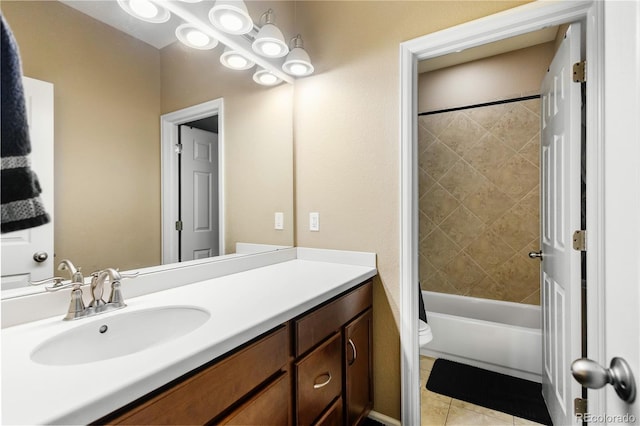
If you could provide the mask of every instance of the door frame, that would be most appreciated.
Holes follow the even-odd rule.
[[[162,264],[168,264],[178,262],[178,235],[175,228],[175,223],[178,219],[178,197],[179,189],[178,180],[179,176],[177,156],[175,150],[179,140],[179,125],[218,114],[218,191],[219,201],[218,205],[219,213],[219,255],[225,254],[225,245],[224,186],[224,146],[224,104],[223,97],[213,100],[165,114],[160,117],[161,131],[161,165],[162,245]]]
[[[400,199],[400,317],[401,363],[401,416],[403,424],[420,424],[420,401],[418,323],[418,237],[417,94],[417,61],[423,60],[470,48],[552,26],[577,21],[585,21],[585,37],[588,81],[587,88],[587,192],[587,227],[589,236],[587,256],[589,284],[587,292],[588,356],[604,365],[604,331],[602,316],[604,312],[604,256],[603,233],[604,225],[603,160],[604,52],[603,4],[599,1],[534,2],[404,42],[400,44]],[[589,392],[589,407],[591,412],[604,412],[604,398],[596,392]]]

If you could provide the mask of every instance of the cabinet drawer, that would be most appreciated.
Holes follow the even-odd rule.
[[[343,426],[343,407],[342,398],[338,398],[331,406],[321,417],[313,426]]]
[[[342,378],[341,333],[336,334],[295,364],[296,376],[296,425],[311,425],[334,399],[340,395],[342,386]]]
[[[294,324],[295,328],[295,356],[299,356],[307,351],[344,325],[358,314],[368,308],[372,303],[372,290],[371,281],[370,281],[322,307],[296,320]]]
[[[289,334],[287,326],[282,326],[270,334],[192,376],[109,422],[113,424],[152,424],[156,425],[167,424],[205,424],[280,370],[288,362]]]
[[[285,372],[257,394],[216,424],[227,425],[275,425],[279,426],[290,425],[290,385],[289,374]]]

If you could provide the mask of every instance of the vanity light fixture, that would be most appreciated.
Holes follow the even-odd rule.
[[[236,70],[246,70],[258,65],[253,77],[256,83],[266,86],[276,85],[284,81],[294,83],[296,77],[303,77],[315,72],[309,56],[303,47],[302,37],[298,35],[291,40],[291,46],[287,45],[282,31],[274,24],[274,11],[270,9],[262,15],[260,21],[261,27],[255,25],[248,14],[244,0],[216,0],[206,16],[202,16],[202,7],[192,7],[191,3],[196,3],[203,0],[117,0],[119,6],[129,14],[146,22],[163,23],[170,19],[182,22],[175,30],[176,37],[184,44],[192,48],[203,50],[212,49],[222,43],[225,47],[219,61],[226,67]]]
[[[207,50],[215,48],[218,44],[218,40],[213,38],[201,31],[192,24],[182,24],[176,28],[175,35],[184,44],[189,47],[202,50]]]
[[[249,14],[244,1],[240,0],[217,0],[209,13],[209,19],[214,26],[220,30],[229,34],[241,35],[249,33],[253,28],[253,22]]]
[[[239,52],[235,51],[228,47],[225,47],[224,51],[220,57],[220,62],[225,66],[231,69],[238,70],[244,70],[249,69],[256,64],[252,61],[251,61],[244,56]]]
[[[152,1],[150,0],[117,0],[120,7],[129,14],[141,20],[152,23],[162,23],[168,21],[171,15],[167,9],[161,7]]]
[[[274,23],[274,13],[272,9],[270,9],[263,14],[261,20],[264,20],[264,24],[260,29],[252,45],[253,50],[262,56],[269,58],[279,58],[284,56],[288,53],[289,49],[284,40],[284,37],[281,31]]]
[[[282,66],[283,71],[294,76],[305,76],[310,75],[315,70],[311,62],[308,53],[304,50],[302,38],[299,33],[296,37],[291,40],[292,49],[287,56]]]
[[[260,69],[253,74],[253,80],[257,83],[266,86],[272,86],[280,83],[282,80],[275,75],[269,71],[265,69]]]

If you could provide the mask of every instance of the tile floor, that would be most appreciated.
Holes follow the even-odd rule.
[[[420,356],[420,363],[421,385],[421,412],[422,426],[479,426],[520,425],[540,425],[531,421],[513,416],[505,413],[479,406],[432,392],[427,390],[425,386],[435,359],[430,357]]]

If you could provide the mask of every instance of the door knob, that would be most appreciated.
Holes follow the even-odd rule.
[[[533,252],[529,252],[528,256],[532,259],[538,258],[538,259],[542,260],[543,256],[542,251],[535,252],[531,251]]]
[[[33,256],[34,261],[41,263],[47,260],[48,258],[48,254],[45,252],[35,252]]]
[[[611,361],[609,368],[603,367],[596,362],[586,358],[576,359],[571,366],[571,370],[574,377],[582,386],[593,389],[598,389],[603,387],[607,384],[611,384],[620,398],[625,401],[631,403],[635,400],[636,392],[636,384],[629,364],[623,358],[614,357]]]

